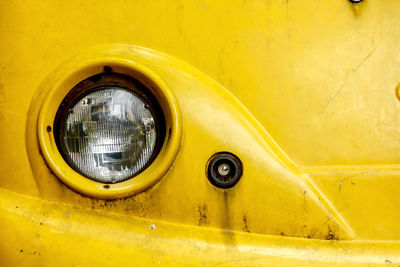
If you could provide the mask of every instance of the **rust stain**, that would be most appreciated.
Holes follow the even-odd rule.
[[[246,232],[250,232],[249,228],[248,227],[248,219],[246,214],[244,214],[242,218],[243,224],[242,231]]]
[[[325,236],[324,239],[327,240],[338,240],[340,239],[336,232],[332,228],[329,224],[328,226],[328,232]]]
[[[198,208],[199,217],[198,224],[199,226],[208,224],[208,220],[207,215],[208,209],[206,204],[204,202],[201,206],[200,204]]]

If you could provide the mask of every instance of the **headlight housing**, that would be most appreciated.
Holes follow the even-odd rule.
[[[136,54],[128,49],[109,49],[101,47],[93,49],[92,53],[83,53],[79,56],[72,58],[50,74],[43,82],[40,89],[43,99],[41,103],[37,124],[37,135],[41,154],[48,168],[53,175],[46,178],[42,175],[37,179],[51,179],[56,177],[69,188],[84,195],[96,198],[109,199],[123,198],[146,190],[157,183],[168,173],[175,159],[180,148],[182,132],[182,121],[179,105],[167,82],[159,74],[157,68],[151,69],[137,62]],[[154,134],[150,133],[146,136],[155,136],[155,146],[149,141],[133,156],[127,157],[123,154],[126,147],[127,135],[135,136],[133,127],[128,134],[123,134],[125,141],[118,140],[118,154],[100,155],[96,156],[99,160],[102,156],[102,167],[106,174],[100,175],[88,172],[72,160],[73,146],[67,147],[67,141],[62,138],[68,136],[64,126],[68,119],[69,111],[82,100],[89,95],[103,90],[122,93],[124,98],[137,99],[140,104],[148,104],[146,117],[154,120]],[[86,114],[98,113],[91,120],[97,119],[111,121],[116,118],[107,111],[103,112],[97,107],[92,110],[93,102],[87,103],[85,99],[85,105],[91,110]],[[115,108],[113,112],[119,117],[123,117],[126,112],[119,108]],[[144,159],[139,156],[146,148],[150,148],[149,156]],[[115,174],[123,169],[129,167],[130,173]],[[92,137],[91,145],[98,141],[96,132]],[[71,128],[83,130],[83,122],[79,125]],[[140,140],[133,140],[129,145],[138,144]],[[77,136],[92,136],[85,132]],[[103,132],[102,142],[107,142]],[[111,106],[105,102],[104,106]],[[105,151],[97,153],[110,153]],[[46,181],[50,183],[55,181]]]
[[[143,84],[127,76],[113,73],[103,73],[91,77],[77,84],[64,99],[57,112],[54,123],[54,134],[58,149],[70,167],[84,176],[95,181],[105,183],[117,183],[130,179],[144,170],[152,162],[159,152],[165,136],[165,120],[160,107],[155,98]]]

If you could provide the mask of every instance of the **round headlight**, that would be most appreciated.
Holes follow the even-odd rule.
[[[57,145],[67,163],[76,171],[84,176],[93,180],[105,183],[117,183],[131,178],[143,171],[152,161],[158,153],[165,133],[162,113],[155,99],[141,83],[126,76],[115,74],[101,74],[92,77],[76,85],[65,98],[58,111],[54,123]]]

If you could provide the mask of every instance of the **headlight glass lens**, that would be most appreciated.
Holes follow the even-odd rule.
[[[150,162],[156,148],[158,130],[155,116],[150,106],[143,97],[133,91],[114,85],[109,86],[105,85],[93,89],[68,108],[65,116],[59,127],[59,143],[68,162],[73,168],[85,176],[93,180],[105,183],[114,183],[126,180],[141,172]]]

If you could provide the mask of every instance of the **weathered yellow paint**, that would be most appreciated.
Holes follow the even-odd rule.
[[[0,243],[0,256],[4,266],[88,266],[129,266],[154,265],[177,266],[293,266],[329,266],[338,265],[367,266],[400,262],[400,243],[396,244],[358,241],[344,242],[305,239],[277,236],[270,236],[217,229],[181,225],[134,217],[122,217],[111,214],[105,214],[16,194],[0,188],[0,233],[5,242]]]
[[[0,174],[0,233],[3,239],[0,243],[0,263],[5,266],[38,265],[116,265],[147,264],[240,265],[315,265],[330,264],[349,265],[398,263],[400,232],[397,193],[400,189],[400,141],[400,104],[396,96],[396,87],[399,83],[400,56],[397,51],[400,43],[398,10],[400,3],[395,0],[367,0],[355,5],[346,0],[250,1],[163,1],[29,1],[0,2]],[[168,171],[157,184],[142,193],[119,200],[99,200],[81,195],[64,185],[50,169],[40,152],[39,139],[43,135],[37,129],[41,107],[61,76],[80,64],[101,59],[128,61],[148,69],[164,82],[181,109],[182,137],[177,155]],[[230,151],[240,157],[244,167],[243,177],[233,189],[219,190],[210,185],[205,174],[206,161],[217,151]],[[148,229],[154,223],[157,229]]]
[[[106,45],[84,50],[73,59],[62,64],[61,70],[50,74],[40,87],[28,115],[27,138],[27,149],[33,170],[34,178],[43,197],[53,200],[108,210],[120,213],[176,222],[183,222],[194,225],[202,225],[262,233],[325,239],[348,239],[352,237],[351,230],[341,218],[305,176],[301,175],[279,149],[267,133],[239,102],[224,88],[194,68],[169,56],[151,50],[129,45]],[[115,69],[115,62],[123,61],[134,62],[158,74],[178,101],[182,111],[183,136],[180,145],[180,149],[172,167],[159,184],[136,196],[111,202],[98,201],[73,193],[64,186],[49,170],[40,154],[37,139],[47,138],[49,144],[55,141],[44,130],[53,118],[56,110],[54,103],[58,103],[64,98],[60,91],[52,89],[53,80],[65,70],[73,69],[73,73],[84,79],[80,71],[75,71],[75,63],[80,62],[93,62],[93,58],[101,58],[100,62],[108,61]],[[218,151],[230,151],[239,156],[244,166],[244,173],[242,179],[233,189],[224,191],[214,188],[205,176],[207,160]],[[50,165],[59,166],[60,170],[55,169],[55,173],[72,172],[65,167],[60,156],[52,158],[54,150],[45,157]],[[42,131],[36,132],[39,109],[43,109],[48,122],[39,122],[39,127]],[[100,188],[88,189],[86,194],[101,196]],[[284,195],[284,205],[273,205],[268,207],[268,212],[259,212],[270,203],[281,202]],[[155,161],[152,169],[165,169],[159,162]],[[78,179],[66,174],[62,179],[71,179],[72,184]],[[153,179],[145,171],[141,179]],[[96,69],[102,70],[101,64],[93,63]],[[48,105],[54,105],[48,115]],[[61,78],[61,84],[70,79]],[[58,85],[54,88],[65,88],[65,85]],[[81,187],[90,187],[89,181]],[[48,101],[42,106],[37,104],[43,101]],[[91,68],[87,76],[93,76]],[[108,60],[106,54],[114,57]],[[112,190],[106,197],[112,196]]]

